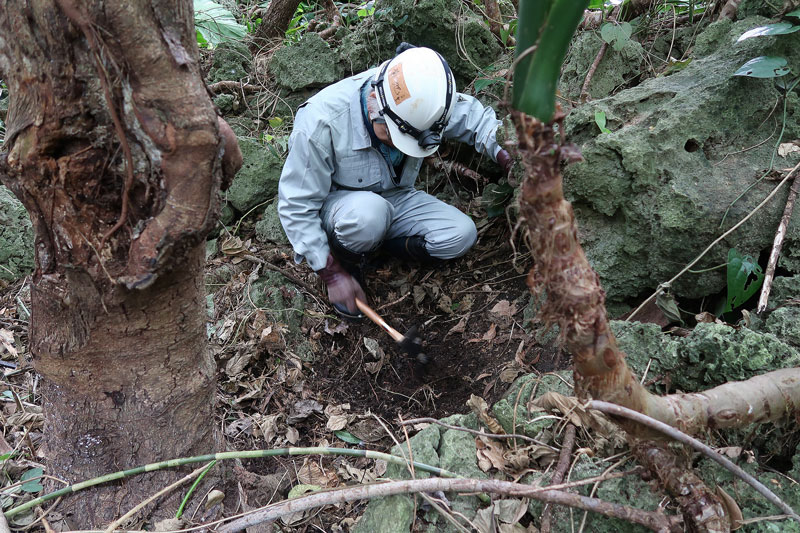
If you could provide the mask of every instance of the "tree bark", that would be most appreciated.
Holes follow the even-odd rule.
[[[46,419],[44,442],[50,473],[73,482],[144,463],[214,451],[220,443],[213,419],[216,367],[205,346],[205,300],[202,274],[205,236],[215,223],[221,184],[230,180],[242,162],[233,133],[216,115],[200,75],[191,1],[20,1],[0,0],[0,69],[6,74],[10,95],[5,151],[0,156],[0,178],[26,206],[35,229],[36,267],[33,277],[30,343],[35,369],[44,377],[41,390]],[[177,472],[157,472],[98,490],[65,503],[79,527],[97,527],[181,475]]]
[[[263,17],[261,23],[256,30],[255,35],[255,39],[283,39],[290,23],[300,3],[300,0],[270,0],[266,12]]]

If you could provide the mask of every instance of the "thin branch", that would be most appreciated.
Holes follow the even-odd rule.
[[[394,481],[385,483],[359,486],[321,492],[281,502],[261,508],[218,529],[218,533],[232,533],[241,531],[250,526],[273,521],[283,516],[323,506],[417,492],[487,492],[511,496],[532,498],[548,503],[566,505],[629,521],[646,527],[653,531],[668,533],[682,518],[675,516],[668,516],[662,513],[645,511],[576,494],[550,490],[537,489],[528,485],[497,480],[455,479],[429,478],[414,480]]]
[[[208,85],[208,89],[215,95],[221,92],[257,92],[261,90],[261,87],[243,82],[240,81],[224,80]]]
[[[576,425],[569,423],[566,429],[558,463],[551,479],[550,485],[557,485],[561,483],[568,468],[570,463],[570,459],[575,442],[576,432]],[[545,505],[542,516],[540,531],[542,533],[550,533],[551,528],[552,506]]]
[[[489,433],[444,423],[436,419],[423,417],[401,421],[400,425],[405,425],[421,423],[433,423],[449,429],[462,431],[480,436],[492,438],[503,439],[516,438],[534,443],[543,446],[552,447],[543,442],[527,436],[519,434],[501,434]]]
[[[583,84],[581,88],[580,97],[579,96],[581,102],[586,102],[590,99],[589,94],[589,85],[596,71],[608,48],[608,43],[604,41],[596,56],[586,76]]]
[[[789,191],[784,212],[775,235],[773,245],[766,270],[763,284],[756,311],[759,314],[766,310],[769,296],[773,281],[777,264],[792,213],[798,189],[798,182],[796,177],[795,177]]]
[[[607,414],[625,417],[663,433],[673,439],[688,445],[720,464],[752,487],[769,501],[799,522],[800,518],[795,511],[769,489],[752,476],[744,471],[731,461],[700,441],[686,434],[675,428],[641,413],[612,403],[594,400],[586,403],[587,408],[598,410]]]
[[[633,317],[651,301],[662,292],[664,287],[669,287],[680,277],[690,269],[716,245],[736,230],[767,204],[777,193],[785,183],[791,179],[800,167],[800,162],[792,168],[784,179],[776,185],[774,189],[752,210],[741,220],[707,246],[701,253],[669,281],[660,285],[658,290],[649,297],[626,318],[626,321],[631,321]]]
[[[319,294],[317,290],[304,281],[289,273],[286,270],[279,267],[254,255],[246,254],[241,257],[252,262],[258,263],[268,269],[276,272],[282,275],[293,283],[303,288],[319,300],[327,300]]]

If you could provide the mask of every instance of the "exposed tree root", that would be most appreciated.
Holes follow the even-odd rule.
[[[448,174],[453,173],[457,176],[469,178],[479,184],[485,184],[488,180],[479,173],[471,169],[465,165],[456,161],[446,160],[439,156],[434,155],[430,157],[425,158],[424,162],[436,170]]]
[[[686,523],[690,525],[690,530],[700,533],[727,533],[731,528],[723,506],[716,496],[699,477],[694,474],[688,465],[679,465],[675,454],[667,448],[665,444],[652,441],[643,441],[633,447],[634,454],[638,462],[648,468],[658,479],[660,483],[680,506]]]

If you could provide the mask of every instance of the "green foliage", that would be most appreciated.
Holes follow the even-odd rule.
[[[760,265],[750,256],[742,256],[733,248],[729,250],[727,266],[727,301],[723,312],[729,312],[745,303],[748,299],[758,291],[762,284],[764,279],[764,274]]]
[[[513,107],[546,122],[552,119],[555,108],[555,92],[562,64],[574,32],[582,18],[589,0],[521,0],[519,8],[516,55],[518,61],[514,74],[515,81],[512,102]]]
[[[482,199],[482,204],[486,210],[489,218],[497,217],[504,214],[506,206],[513,196],[514,190],[508,183],[503,180],[499,183],[489,183],[484,189]]]
[[[612,133],[612,131],[606,127],[606,116],[605,111],[597,110],[594,115],[595,122],[599,128],[602,133]]]
[[[26,471],[21,477],[19,481],[23,482],[20,489],[24,492],[33,493],[40,492],[43,488],[40,482],[40,480],[43,475],[43,469],[38,467]]]
[[[732,75],[761,78],[773,78],[783,76],[790,72],[787,60],[781,57],[767,56],[762,56],[751,59],[744,64]],[[746,32],[739,37],[737,41],[738,42],[755,37],[786,34],[793,33],[800,30],[800,25],[796,25],[790,22],[779,22],[754,28]],[[787,14],[787,16],[800,17],[800,9]]]
[[[240,40],[244,38],[247,32],[247,28],[237,22],[232,13],[219,4],[211,0],[194,0],[195,27],[196,27],[198,43],[203,47],[213,47],[223,42]]]
[[[345,442],[351,444],[364,446],[364,441],[363,441],[349,432],[344,430],[339,430],[334,432],[334,435],[341,440]]]
[[[790,69],[786,59],[782,57],[768,56],[759,56],[748,61],[740,67],[733,75],[736,76],[743,76],[759,78],[771,78],[783,76],[789,73]]]
[[[602,39],[616,51],[620,51],[630,39],[632,34],[632,27],[630,23],[626,22],[619,23],[611,22],[607,22],[601,26],[600,33]]]

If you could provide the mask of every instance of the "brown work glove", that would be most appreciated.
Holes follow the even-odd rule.
[[[510,175],[514,160],[513,159],[509,152],[502,148],[497,155],[497,162],[503,170],[505,177],[507,177]]]
[[[332,255],[329,255],[327,260],[326,267],[316,272],[325,283],[327,288],[329,300],[333,306],[341,311],[345,311],[351,315],[360,315],[360,312],[356,305],[355,298],[357,297],[366,303],[366,297],[364,292],[359,284],[340,264]]]

